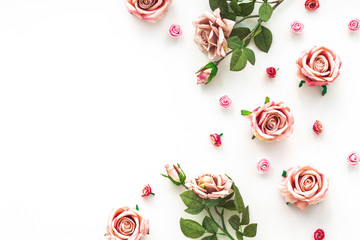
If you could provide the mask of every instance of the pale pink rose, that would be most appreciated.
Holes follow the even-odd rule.
[[[232,102],[230,98],[226,95],[222,96],[219,100],[220,106],[224,108],[229,108]]]
[[[270,169],[270,163],[267,159],[263,159],[259,161],[257,165],[257,169],[260,173],[261,174],[267,173]]]
[[[186,186],[200,197],[203,198],[215,199],[219,198],[223,198],[232,193],[233,191],[231,188],[233,183],[234,182],[227,177],[228,176],[223,175],[207,174],[203,174],[205,175],[198,176],[198,177],[191,180],[190,183],[187,183]]]
[[[149,22],[155,22],[163,17],[163,16],[168,10],[169,5],[171,4],[172,0],[126,0],[125,4],[129,12],[133,14],[139,18],[139,19],[143,19]]]
[[[197,80],[197,84],[208,84],[213,78],[217,74],[218,70],[216,63],[210,62],[203,67],[197,72],[196,71]]]
[[[168,176],[172,181],[174,183],[177,185],[183,184],[185,182],[186,176],[182,169],[181,169],[179,165],[174,165],[166,164],[165,167]]]
[[[306,81],[307,85],[311,87],[318,86],[322,86],[330,84],[338,77],[340,73],[341,63],[342,63],[338,55],[337,55],[331,50],[325,47],[314,47],[308,51],[304,51],[301,57],[297,60],[298,72],[299,76]]]
[[[305,9],[309,11],[314,11],[320,7],[319,0],[306,0],[305,5]]]
[[[174,25],[174,24],[170,26],[169,32],[171,36],[175,38],[180,36],[182,35],[182,31],[180,26],[178,25]]]
[[[142,216],[138,210],[127,207],[121,207],[123,208],[113,209],[110,214],[106,230],[106,238],[109,240],[139,240],[149,232],[149,221]]]
[[[349,164],[353,165],[357,165],[360,161],[360,157],[358,153],[356,152],[352,152],[348,157],[347,159]]]
[[[355,31],[359,30],[360,26],[360,20],[358,19],[353,19],[349,22],[348,26],[350,30],[351,31]]]
[[[298,21],[293,21],[291,24],[291,28],[294,33],[299,33],[303,31],[304,25],[304,24]]]
[[[321,173],[320,173],[315,169],[310,166],[303,167],[299,167],[291,168],[287,171],[286,177],[281,183],[279,187],[281,193],[284,197],[287,202],[295,204],[302,210],[305,210],[308,206],[312,204],[316,204],[325,198],[329,187],[329,182],[327,178]]]
[[[284,139],[291,135],[293,131],[294,118],[290,111],[288,107],[284,106],[282,102],[276,103],[274,101],[270,101],[263,106],[256,109],[248,116],[252,130],[254,136],[259,139],[266,141],[279,141]]]
[[[230,36],[232,30],[236,22],[228,19],[222,18],[221,13],[219,7],[212,13],[206,12],[200,16],[197,20],[193,21],[193,25],[196,27],[195,34],[195,40],[200,46],[200,50],[208,52],[209,59],[213,59],[218,56],[225,57],[228,50],[228,46],[226,38]]]

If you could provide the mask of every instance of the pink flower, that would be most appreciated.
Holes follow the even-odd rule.
[[[320,229],[317,229],[314,233],[314,240],[323,240],[325,238],[325,234],[324,230]]]
[[[226,95],[222,96],[219,100],[220,106],[224,108],[229,108],[232,102],[230,98]]]
[[[353,165],[357,165],[360,161],[360,157],[358,153],[356,152],[352,152],[348,157],[347,159],[349,164]]]
[[[315,169],[309,166],[301,167],[290,168],[287,172],[286,178],[282,181],[279,188],[281,193],[285,198],[286,202],[292,203],[297,205],[301,210],[305,210],[308,206],[312,204],[316,204],[325,198],[329,187],[329,182],[327,178],[321,173],[320,173]]]
[[[224,175],[208,174],[203,174],[205,175],[198,176],[198,177],[191,180],[190,183],[187,183],[186,186],[200,197],[203,198],[215,199],[219,198],[223,198],[227,196],[232,193],[233,190],[231,189],[233,182],[233,181],[228,178],[228,177]]]
[[[165,167],[168,176],[167,176],[174,184],[179,185],[183,184],[185,182],[186,176],[182,169],[181,170],[179,163],[178,165],[174,165],[166,164]]]
[[[259,161],[257,165],[257,168],[261,175],[262,174],[267,173],[270,169],[270,163],[267,159],[263,159]]]
[[[220,138],[223,134],[224,133],[219,134],[219,135],[215,133],[216,134],[210,134],[210,138],[211,142],[213,145],[218,147],[221,146],[222,142],[221,144],[221,138]]]
[[[291,135],[293,131],[294,118],[290,111],[288,107],[284,106],[282,102],[276,103],[274,101],[270,101],[263,106],[256,109],[248,116],[252,130],[254,136],[259,139],[270,142],[275,141],[279,141],[284,139]]]
[[[319,0],[306,0],[305,5],[305,9],[309,11],[314,11],[320,7]]]
[[[308,51],[304,51],[301,57],[297,60],[298,72],[299,76],[305,80],[308,86],[312,87],[317,86],[322,86],[330,84],[339,76],[340,72],[341,65],[341,61],[338,55],[337,55],[331,50],[325,47],[314,47]]]
[[[163,17],[163,15],[167,12],[168,8],[172,1],[173,0],[126,0],[126,6],[129,12],[133,14],[139,18],[139,19],[143,19],[149,22],[155,22]]]
[[[152,190],[149,184],[148,184],[143,188],[142,193],[142,197],[145,197],[151,195],[149,194],[155,195],[152,191]]]
[[[170,35],[175,38],[180,36],[182,35],[182,31],[180,26],[178,25],[171,25],[169,31]]]
[[[353,32],[359,30],[360,26],[360,20],[358,19],[353,19],[349,22],[348,26],[351,32],[352,30]]]
[[[304,24],[298,21],[293,21],[291,24],[291,28],[294,33],[299,33],[303,31],[304,25]]]
[[[106,238],[109,240],[126,240],[130,239],[135,240],[139,240],[148,233],[149,229],[149,221],[143,218],[143,217],[138,210],[127,207],[121,207],[123,208],[113,209],[109,217],[107,226],[106,231]]]
[[[197,20],[193,21],[193,25],[196,27],[195,34],[195,42],[199,44],[202,51],[208,52],[208,56],[211,60],[218,56],[225,57],[228,50],[228,46],[226,38],[230,36],[232,30],[236,22],[228,19],[222,18],[221,13],[219,7],[212,13],[206,12],[200,16]]]
[[[270,67],[266,69],[266,72],[269,78],[275,78],[276,76],[277,71],[274,67]]]
[[[323,127],[322,123],[318,120],[316,120],[313,126],[313,129],[315,133],[319,135],[320,134],[323,132]]]
[[[211,81],[214,76],[216,76],[218,70],[217,65],[212,62],[210,62],[203,67],[197,72],[196,71],[197,79],[197,84],[207,84]]]

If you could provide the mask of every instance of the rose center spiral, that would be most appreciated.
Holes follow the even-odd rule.
[[[116,229],[123,235],[127,236],[131,236],[135,229],[135,224],[134,220],[128,217],[121,217],[117,223]]]
[[[145,10],[150,8],[155,5],[155,3],[158,1],[156,0],[139,0],[139,3],[138,1],[140,8],[145,9]]]
[[[274,116],[269,117],[269,118],[266,123],[266,129],[272,131],[277,129],[279,124],[279,120],[278,116],[272,115]]]
[[[302,191],[308,191],[312,189],[313,189],[314,186],[316,181],[315,182],[315,177],[311,175],[308,175],[304,176],[301,180],[301,186],[300,184]]]
[[[315,71],[323,73],[326,72],[328,69],[328,62],[327,58],[323,55],[318,55],[320,56],[317,56],[314,62],[314,70],[317,70]]]

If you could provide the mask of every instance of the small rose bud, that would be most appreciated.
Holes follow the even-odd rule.
[[[181,169],[179,164],[175,165],[171,165],[167,164],[166,166],[165,164],[165,168],[167,172],[168,178],[175,184],[179,186],[180,185],[184,183],[186,179],[186,176],[182,169]]]
[[[270,169],[270,163],[267,159],[263,159],[259,161],[257,165],[257,168],[260,174],[262,174],[267,173]]]
[[[358,153],[356,152],[352,152],[348,157],[347,159],[349,164],[353,165],[357,165],[360,161],[360,157]]]
[[[214,133],[216,134],[210,134],[210,138],[211,142],[213,145],[218,147],[221,146],[222,142],[221,144],[221,138],[220,138],[223,134],[224,133],[218,134]]]
[[[224,108],[229,108],[232,102],[230,98],[226,95],[222,96],[219,100],[220,106]]]
[[[148,184],[143,188],[142,193],[142,197],[145,197],[151,195],[149,194],[154,195],[155,195],[152,191],[152,190],[149,184]]]
[[[274,67],[270,67],[266,69],[266,72],[269,78],[275,78],[276,76],[277,71]]]
[[[174,25],[174,24],[170,26],[169,32],[171,36],[175,38],[180,36],[182,35],[182,31],[180,26],[178,25]]]
[[[304,24],[298,21],[293,21],[291,24],[291,28],[294,33],[301,33],[303,31],[304,25]]]
[[[349,22],[348,26],[349,30],[353,32],[357,31],[358,29],[359,31],[360,25],[360,20],[358,19],[353,19]]]
[[[309,11],[314,11],[320,7],[319,0],[306,0],[305,5],[305,9]]]
[[[208,64],[203,67],[197,72],[196,71],[197,80],[197,84],[208,84],[217,73],[218,69],[216,65],[212,62],[209,62]]]
[[[318,120],[316,120],[313,126],[313,129],[315,133],[319,135],[320,134],[323,132],[323,127],[322,123]]]
[[[314,233],[314,240],[323,240],[325,237],[325,232],[321,229],[317,229]]]

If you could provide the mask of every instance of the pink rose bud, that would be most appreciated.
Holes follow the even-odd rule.
[[[266,72],[269,78],[275,78],[276,76],[277,71],[274,67],[270,67],[266,69]]]
[[[222,142],[221,144],[221,138],[220,138],[223,134],[222,132],[221,134],[217,135],[219,134],[210,134],[210,138],[211,142],[213,145],[218,147],[221,146]]]
[[[259,161],[257,165],[257,169],[260,173],[261,174],[267,173],[270,169],[270,163],[267,159],[263,159]]]
[[[353,19],[349,22],[348,26],[350,30],[351,31],[355,32],[355,31],[359,30],[360,26],[360,20],[358,19]]]
[[[220,106],[224,108],[229,108],[232,102],[230,98],[226,95],[222,96],[219,100]]]
[[[320,229],[317,229],[314,233],[314,240],[323,240],[325,238],[325,234],[324,230]]]
[[[212,62],[209,62],[208,64],[203,67],[197,72],[196,71],[197,79],[197,84],[208,84],[217,73],[218,69],[216,65]]]
[[[182,31],[180,26],[178,25],[174,25],[174,24],[170,26],[169,32],[171,36],[175,38],[180,36],[182,35]]]
[[[155,195],[152,191],[152,190],[149,184],[148,184],[143,188],[142,193],[142,197],[145,197],[151,195],[149,194],[154,195]]]
[[[165,175],[162,176],[169,178],[174,184],[178,186],[184,183],[186,179],[186,176],[182,169],[181,169],[179,164],[175,165],[171,165],[167,164],[166,163],[165,168],[167,172],[167,176]]]
[[[319,135],[320,134],[323,132],[323,127],[322,123],[318,120],[316,120],[313,126],[313,129],[315,133]]]
[[[309,11],[314,11],[319,8],[320,4],[319,5],[319,0],[306,0],[305,5],[305,9]]]
[[[294,33],[301,33],[303,31],[304,25],[304,24],[298,21],[293,21],[291,24],[291,28]]]
[[[349,164],[353,165],[357,165],[360,161],[360,157],[358,153],[356,152],[352,152],[348,157],[347,159]]]

